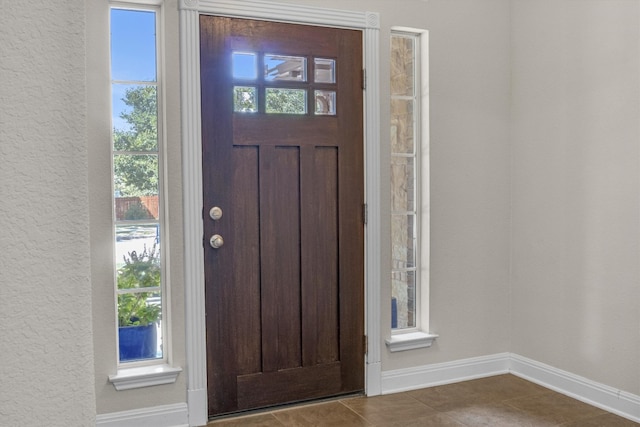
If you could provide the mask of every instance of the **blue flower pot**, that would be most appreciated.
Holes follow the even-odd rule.
[[[119,327],[119,354],[121,362],[134,360],[155,358],[157,350],[157,332],[155,323],[144,326],[135,326]]]

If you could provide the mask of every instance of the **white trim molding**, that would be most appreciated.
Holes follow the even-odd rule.
[[[379,269],[383,265],[381,257],[382,245],[381,206],[381,182],[379,170],[382,166],[380,156],[380,100],[379,17],[378,13],[366,12],[364,16],[364,40],[365,88],[365,188],[365,202],[367,206],[367,221],[365,233],[365,317],[366,335],[371,338],[367,340],[366,371],[365,393],[370,396],[381,394],[381,338],[381,327],[380,323],[381,313],[381,277],[386,277]]]
[[[188,418],[187,403],[174,404],[113,413],[97,415],[96,422],[96,427],[184,427],[188,426],[187,420]]]
[[[388,339],[384,341],[391,352],[405,351],[408,350],[431,347],[432,343],[438,338],[438,334],[431,334],[420,331],[410,332],[411,333],[394,334]]]
[[[383,372],[381,388],[383,394],[387,394],[441,385],[509,373],[573,398],[636,422],[640,422],[640,396],[625,392],[554,367],[511,353],[502,353],[493,355]]]
[[[204,425],[207,421],[206,329],[204,301],[204,258],[203,253],[201,135],[199,38],[199,14],[205,14],[354,29],[363,31],[364,47],[364,62],[367,72],[364,112],[365,124],[365,197],[369,212],[365,240],[365,260],[366,325],[369,345],[366,363],[366,392],[370,395],[380,394],[380,339],[372,339],[380,336],[380,247],[380,183],[378,171],[380,167],[379,54],[379,17],[378,13],[338,10],[259,0],[179,0],[180,16],[181,82],[184,216],[185,263],[186,345],[189,421],[189,426]]]
[[[181,86],[182,153],[184,230],[185,312],[185,336],[187,368],[187,393],[189,412],[189,426],[205,425],[208,421],[207,400],[206,332],[205,309],[203,235],[202,211],[201,120],[200,100],[199,21],[197,9],[191,9],[199,2],[183,0],[180,4],[180,52]]]
[[[174,383],[182,369],[179,367],[173,367],[166,364],[154,365],[139,367],[119,369],[117,374],[109,376],[109,380],[118,391],[151,386]]]
[[[640,422],[640,396],[625,392],[571,373],[512,353],[510,364],[510,372],[522,378],[586,403],[600,408],[636,422]]]
[[[389,371],[382,372],[382,394],[388,394],[424,388],[508,373],[509,371],[510,353],[505,353],[466,359]]]

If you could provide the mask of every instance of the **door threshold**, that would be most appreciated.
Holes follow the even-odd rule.
[[[284,410],[306,406],[311,406],[328,402],[336,401],[347,398],[366,396],[365,395],[364,391],[357,391],[325,397],[303,400],[253,409],[239,411],[211,416],[208,418],[208,422],[218,421],[226,419],[239,419],[252,416]]]

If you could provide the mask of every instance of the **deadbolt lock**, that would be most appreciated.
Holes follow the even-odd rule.
[[[223,213],[221,208],[217,206],[215,206],[211,208],[209,214],[212,219],[216,221],[222,218]]]

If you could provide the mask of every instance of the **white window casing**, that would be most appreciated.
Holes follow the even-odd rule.
[[[134,1],[109,2],[109,11],[115,9],[153,12],[155,16],[155,41],[156,77],[155,81],[112,81],[111,88],[114,84],[139,84],[147,86],[155,86],[157,103],[157,149],[158,179],[158,217],[156,221],[160,237],[158,246],[161,256],[161,282],[160,289],[162,313],[161,327],[162,347],[162,357],[130,362],[118,362],[117,372],[109,376],[109,380],[117,390],[122,390],[171,383],[175,382],[182,368],[171,365],[171,327],[169,269],[169,241],[166,190],[166,180],[167,160],[165,155],[166,149],[166,132],[164,116],[165,95],[164,80],[164,57],[163,2],[159,0],[138,0]],[[150,154],[146,152],[124,152],[114,151],[112,138],[112,156]],[[115,266],[114,264],[115,310],[117,316],[117,295],[123,293],[115,283]],[[114,245],[116,225],[122,225],[123,221],[118,221],[114,211],[113,218]],[[126,221],[127,224],[135,225],[137,221]],[[112,186],[115,176],[112,167]],[[111,193],[114,198],[113,187]],[[149,223],[154,221],[140,221]]]
[[[414,217],[414,236],[415,240],[413,261],[415,265],[410,264],[408,269],[394,263],[393,274],[412,272],[415,276],[415,296],[412,321],[404,319],[404,323],[391,330],[390,337],[385,340],[389,351],[393,352],[430,347],[438,335],[429,332],[429,252],[430,248],[429,219],[430,202],[429,194],[429,106],[428,53],[428,31],[405,28],[392,28],[392,37],[405,38],[413,41],[413,94],[391,95],[392,100],[412,102],[413,142],[415,147],[412,153],[391,153],[392,157],[412,159],[414,167],[414,184],[415,197],[413,210],[406,212],[395,212],[396,215],[406,214]],[[405,301],[403,309],[407,306]]]

